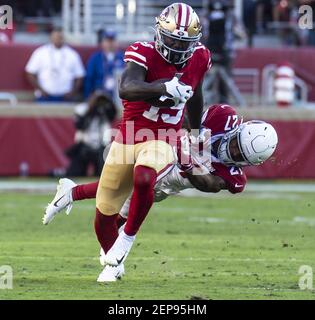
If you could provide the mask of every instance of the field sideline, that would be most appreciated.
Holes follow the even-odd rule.
[[[99,248],[93,230],[94,204],[92,200],[75,204],[72,214],[68,217],[64,215],[57,217],[48,227],[41,224],[43,208],[51,198],[50,193],[56,183],[51,180],[2,180],[0,185],[0,265],[10,265],[14,270],[13,290],[0,290],[0,299],[198,299],[315,299],[315,291],[301,291],[298,285],[299,277],[298,270],[301,265],[308,265],[315,268],[314,236],[315,220],[314,183],[252,183],[244,194],[239,196],[229,196],[225,193],[204,197],[190,192],[189,197],[173,197],[154,206],[138,236],[132,252],[127,259],[125,277],[119,282],[107,285],[97,284],[95,280],[102,269],[97,259]]]

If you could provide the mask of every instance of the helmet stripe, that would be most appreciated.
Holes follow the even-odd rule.
[[[182,14],[182,5],[180,2],[179,7],[179,9],[177,23],[177,28],[180,28],[181,24]]]
[[[185,4],[181,4],[182,8],[182,14],[180,24],[180,30],[183,31],[185,30],[185,23],[187,15],[187,5]]]
[[[186,13],[187,11],[186,17],[185,26],[184,30],[187,31],[189,23],[190,13],[190,7],[186,5]]]

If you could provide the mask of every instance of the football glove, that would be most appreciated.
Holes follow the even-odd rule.
[[[172,80],[169,81],[164,83],[166,87],[166,91],[169,96],[175,101],[175,105],[176,105],[180,102],[185,103],[191,98],[193,94],[192,87],[179,82],[179,81],[178,77],[174,76]]]
[[[211,140],[210,138],[211,134],[211,130],[206,130],[201,133],[199,138],[194,138],[194,136],[187,134],[180,138],[177,144],[177,158],[178,162],[177,165],[182,171],[198,175],[206,174],[210,172],[211,164]]]

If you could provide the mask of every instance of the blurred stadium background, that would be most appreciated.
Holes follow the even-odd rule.
[[[312,208],[315,204],[309,193],[314,192],[315,134],[315,56],[314,23],[310,29],[302,29],[299,20],[303,14],[298,10],[303,4],[315,9],[315,1],[265,0],[237,0],[233,1],[212,1],[226,4],[244,29],[234,38],[231,49],[231,65],[226,71],[227,94],[225,102],[235,106],[244,119],[260,119],[272,123],[279,134],[279,145],[273,159],[261,166],[246,169],[250,182],[246,194],[229,201],[224,200],[225,207],[215,211],[227,194],[214,199],[208,212],[205,203],[193,223],[202,222],[188,230],[185,218],[190,219],[188,209],[195,210],[199,198],[167,201],[153,210],[165,212],[175,205],[173,221],[179,228],[165,232],[166,236],[185,237],[185,232],[193,238],[198,233],[207,234],[205,245],[218,241],[208,268],[200,277],[215,277],[214,289],[205,282],[187,284],[184,276],[163,269],[167,257],[161,257],[162,271],[178,281],[179,291],[186,284],[193,289],[186,296],[165,290],[156,298],[189,298],[200,295],[205,298],[267,298],[299,298],[297,271],[301,264],[312,264],[314,257],[311,248],[312,231],[314,227]],[[35,101],[33,90],[26,77],[25,67],[31,55],[37,47],[49,42],[50,31],[56,26],[62,28],[66,42],[78,52],[84,64],[97,49],[100,33],[109,30],[117,35],[118,46],[122,49],[134,41],[152,41],[153,35],[154,17],[173,1],[154,0],[71,0],[39,1],[8,0],[0,2],[13,8],[13,29],[0,29],[0,188],[1,192],[0,233],[0,263],[16,265],[18,272],[19,289],[15,295],[6,294],[5,298],[24,297],[23,285],[30,285],[29,299],[39,297],[50,284],[53,291],[47,291],[47,298],[72,298],[71,291],[81,270],[76,270],[75,275],[63,274],[67,280],[64,293],[48,295],[61,287],[47,282],[43,277],[35,278],[43,271],[35,269],[30,253],[43,257],[41,262],[58,257],[56,271],[45,265],[52,279],[67,265],[75,253],[64,248],[64,243],[83,241],[74,230],[68,234],[72,223],[57,221],[58,242],[51,247],[49,242],[54,235],[54,228],[45,234],[39,227],[42,210],[54,190],[57,176],[62,176],[70,161],[64,151],[73,144],[76,131],[75,114],[77,105],[84,101],[83,88],[72,102],[42,103]],[[97,251],[91,228],[87,235],[86,222],[92,223],[93,207],[91,203],[83,208],[92,212],[87,219],[83,214],[73,226],[89,239],[81,248],[82,258],[81,264],[93,254],[82,254],[84,249]],[[217,104],[220,63],[210,70],[204,85],[205,105]],[[211,14],[208,0],[185,0],[198,12],[203,25],[204,41],[206,45]],[[29,244],[22,239],[30,236],[23,226],[24,234],[19,234],[19,223],[13,216],[23,214],[25,206],[32,222],[23,217],[21,221],[33,231]],[[156,220],[150,221],[143,234],[145,253],[136,258],[154,250],[148,244]],[[82,298],[104,297],[100,289],[95,292],[85,283],[87,291],[79,293]],[[186,263],[188,279],[199,262],[197,258]],[[48,252],[35,243],[37,238],[45,239]],[[134,295],[129,293],[122,297],[141,298],[141,290],[137,288]],[[118,109],[117,122],[122,108],[115,93],[113,99]],[[155,288],[148,271],[143,278],[148,280],[148,288]],[[255,285],[248,287],[246,283],[249,275],[255,277]],[[224,293],[224,281],[237,289]],[[86,181],[93,181],[92,170],[88,170]],[[87,266],[89,280],[94,280],[94,273]],[[131,273],[136,287],[137,277],[135,267]],[[210,233],[205,226],[208,222],[215,226]],[[155,262],[145,262],[151,271]],[[168,225],[166,213],[162,229]],[[171,255],[165,242],[164,253]],[[190,193],[189,196],[200,197],[199,193]],[[242,239],[237,236],[240,232],[246,235]],[[236,281],[233,274],[241,278],[241,282]],[[187,208],[188,200],[194,208]],[[245,229],[239,230],[240,224],[245,225]],[[186,255],[184,242],[182,256]],[[179,263],[175,268],[180,269],[183,265]],[[217,267],[221,272],[216,278]],[[256,275],[263,271],[261,279]],[[115,295],[106,298],[121,298]],[[154,240],[161,241],[156,234]],[[238,265],[245,270],[239,272]],[[305,294],[303,298],[313,298]],[[42,291],[37,293],[38,285]],[[212,231],[214,240],[210,240]]]
[[[49,175],[55,168],[65,168],[69,161],[63,151],[73,143],[75,128],[73,122],[74,106],[84,98],[82,94],[75,103],[43,104],[35,103],[32,88],[26,79],[25,66],[35,48],[49,41],[49,32],[55,26],[62,26],[67,42],[76,49],[85,65],[90,55],[97,50],[97,36],[100,30],[114,30],[117,34],[118,45],[123,49],[134,40],[153,40],[153,31],[149,28],[154,26],[154,18],[170,1],[101,0],[37,1],[3,1],[13,8],[13,30],[0,30],[7,35],[7,40],[0,43],[0,59],[1,63],[0,84],[0,124],[1,128],[0,145],[0,176],[36,175],[35,176]],[[303,1],[240,1],[235,1],[234,11],[247,30],[247,37],[235,38],[230,76],[233,81],[226,102],[237,107],[239,112],[246,119],[259,119],[270,121],[278,130],[280,142],[274,161],[257,168],[249,168],[248,173],[251,178],[301,178],[306,179],[315,178],[313,167],[315,156],[310,144],[315,135],[315,79],[314,44],[308,34],[313,34],[314,30],[300,29],[298,23],[299,16],[298,9]],[[278,103],[275,82],[278,67],[288,63],[292,69],[294,86],[288,101],[282,105]],[[218,73],[213,67],[204,83],[205,106],[219,102],[215,93]],[[203,31],[206,38],[208,31],[208,1],[185,1],[192,5],[200,15],[204,26]],[[257,18],[252,22],[248,22],[250,14]],[[115,103],[120,106],[119,100],[114,96]],[[314,1],[305,1],[314,7]]]

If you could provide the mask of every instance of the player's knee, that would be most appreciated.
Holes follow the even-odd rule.
[[[96,207],[99,211],[101,213],[107,216],[109,216],[118,213],[117,210],[118,209],[107,201],[104,201],[104,199],[101,199],[97,197],[96,200]]]
[[[155,170],[151,168],[139,165],[135,167],[134,174],[134,187],[144,189],[149,188],[153,188],[156,181],[157,174]]]

